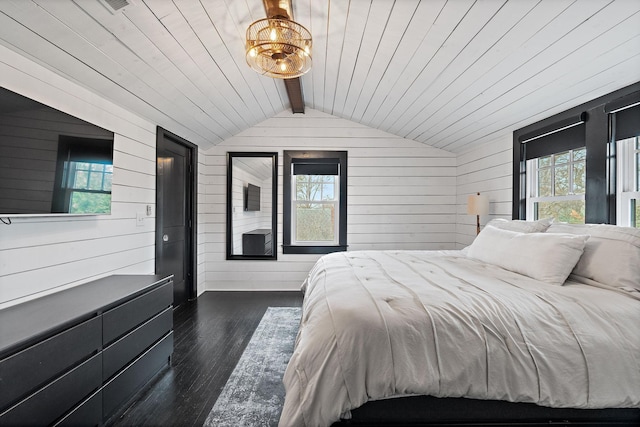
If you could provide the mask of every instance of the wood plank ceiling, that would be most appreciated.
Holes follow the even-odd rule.
[[[312,70],[301,79],[306,107],[457,153],[565,109],[640,80],[640,0],[293,0],[294,18],[310,30],[314,38]],[[28,57],[133,112],[188,139],[206,149],[290,107],[284,82],[258,75],[247,67],[244,57],[244,34],[249,23],[266,15],[261,0],[127,0],[130,4],[115,12],[99,0],[0,0],[0,43]]]

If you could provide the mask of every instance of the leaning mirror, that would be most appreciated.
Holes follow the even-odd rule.
[[[277,153],[255,152],[228,152],[227,160],[227,259],[276,259],[277,255],[276,245],[277,225]]]

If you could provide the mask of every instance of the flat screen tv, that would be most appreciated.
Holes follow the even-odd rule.
[[[0,217],[26,216],[30,215],[111,214],[111,192],[113,169],[113,147],[114,133],[8,90],[0,87]]]
[[[248,184],[246,191],[246,196],[245,211],[260,211],[260,187],[250,184]]]

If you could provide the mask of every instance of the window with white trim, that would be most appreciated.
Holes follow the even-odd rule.
[[[339,221],[338,217],[340,196],[339,185],[339,175],[294,174],[295,178],[292,182],[292,205],[291,209],[292,215],[291,225],[292,229],[291,245],[338,245]]]
[[[527,177],[527,219],[553,218],[557,221],[571,223],[585,223],[586,154],[586,148],[583,147],[531,159],[527,161],[526,173]]]
[[[617,224],[619,225],[640,228],[640,137],[634,137],[616,141],[617,163]]]

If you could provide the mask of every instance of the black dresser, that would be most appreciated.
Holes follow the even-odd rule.
[[[271,229],[258,229],[251,231],[242,234],[242,245],[243,255],[272,255],[273,252],[272,247],[272,234]]]
[[[82,425],[101,425],[115,415],[157,373],[169,364],[173,348],[173,287],[172,276],[147,275],[114,275],[0,310],[0,425],[57,425],[61,426]]]

